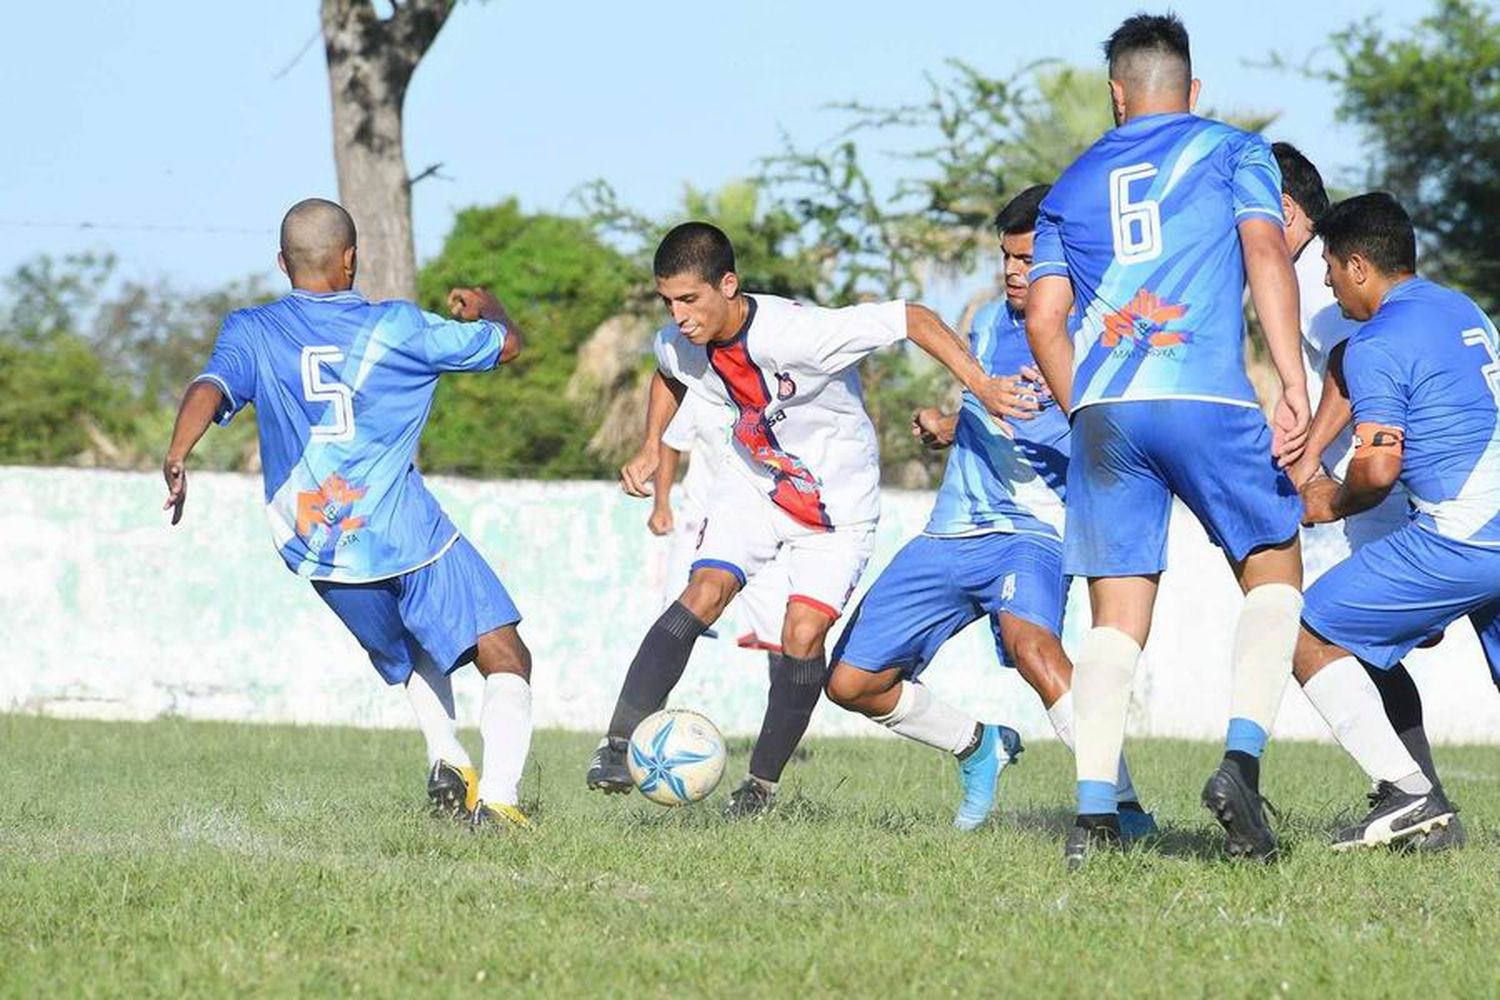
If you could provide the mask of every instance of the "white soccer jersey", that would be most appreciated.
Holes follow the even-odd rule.
[[[706,347],[695,346],[673,325],[661,329],[655,342],[659,369],[711,403],[734,407],[733,448],[738,460],[730,463],[757,486],[761,493],[800,524],[825,530],[876,520],[879,514],[879,459],[876,433],[863,405],[857,362],[875,350],[906,338],[906,303],[900,300],[835,309],[806,306],[775,296],[750,295],[747,322],[731,341]]]

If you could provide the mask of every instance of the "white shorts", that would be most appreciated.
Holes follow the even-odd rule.
[[[781,555],[785,565],[788,592],[787,603],[803,603],[836,620],[854,591],[875,546],[875,521],[844,525],[830,532],[800,524],[769,501],[746,477],[730,472],[717,480],[701,542],[692,568],[719,568],[733,573],[744,587]]]
[[[787,572],[788,552],[782,552],[751,579],[737,595],[729,608],[738,626],[737,642],[741,648],[780,652],[786,605],[790,591]],[[664,591],[664,606],[678,600],[687,583],[704,530],[706,515],[700,508],[685,506],[677,512],[674,529],[671,535]]]

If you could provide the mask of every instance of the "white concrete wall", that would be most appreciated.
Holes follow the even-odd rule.
[[[409,726],[404,696],[382,684],[354,642],[306,584],[288,573],[272,550],[255,476],[192,474],[186,519],[172,530],[159,509],[164,490],[156,475],[0,467],[0,710],[138,720],[172,713],[197,718]],[[522,631],[535,656],[535,709],[538,724],[596,731],[606,722],[620,679],[641,635],[661,606],[666,546],[644,530],[647,507],[600,483],[472,482],[438,478],[432,485],[455,520],[496,567],[526,616]],[[1221,735],[1228,701],[1228,656],[1239,596],[1227,569],[1190,517],[1177,517],[1155,630],[1136,687],[1131,729],[1138,734],[1212,738]],[[1438,740],[1495,741],[1500,734],[1500,703],[1469,627],[1459,623],[1438,649],[1414,654],[1410,661],[1427,701],[1428,726]],[[987,627],[980,623],[952,641],[925,675],[932,689],[968,704],[984,718],[1010,721],[1037,739],[1051,735],[1038,701],[1019,679],[996,665]],[[723,640],[703,640],[673,703],[699,708],[735,734],[756,731],[764,704],[764,656],[735,649],[728,627]],[[904,540],[922,529],[930,499],[928,494],[889,492],[869,582]],[[1280,737],[1323,738],[1323,725],[1292,689],[1276,728]],[[871,733],[878,728],[824,703],[814,718],[814,733]],[[1309,545],[1309,568],[1315,574],[1338,557],[1338,540],[1323,536]],[[1083,593],[1075,586],[1066,633],[1071,648],[1088,617]],[[477,680],[465,669],[458,683],[469,722],[477,709]]]

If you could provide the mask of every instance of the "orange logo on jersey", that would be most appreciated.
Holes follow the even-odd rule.
[[[1185,306],[1165,302],[1155,294],[1143,288],[1138,291],[1129,304],[1105,317],[1101,345],[1110,348],[1117,346],[1122,339],[1152,347],[1166,347],[1184,343],[1191,339],[1189,331],[1167,331],[1164,326],[1169,322],[1182,317],[1187,311]]]
[[[353,502],[363,497],[368,489],[364,487],[353,487],[335,472],[329,475],[317,490],[298,492],[296,499],[296,531],[299,536],[307,538],[315,526],[337,527],[341,531],[351,531],[363,526],[367,520],[361,516],[348,516],[349,509]]]

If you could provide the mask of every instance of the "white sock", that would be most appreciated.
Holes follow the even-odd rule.
[[[888,715],[873,717],[874,721],[907,738],[956,755],[970,745],[977,723],[973,717],[937,699],[921,684],[902,680],[899,701]]]
[[[1075,742],[1073,730],[1074,710],[1071,690],[1063,693],[1046,711],[1059,739],[1071,751],[1075,751]],[[1138,801],[1138,795],[1135,789],[1122,751],[1116,785],[1116,797],[1118,802],[1131,802]]]
[[[494,673],[485,678],[480,724],[483,747],[483,765],[479,787],[479,799],[488,803],[515,805],[518,800],[518,789],[532,736],[531,691],[529,683],[517,674]]]
[[[1297,588],[1284,584],[1266,584],[1252,588],[1246,595],[1234,636],[1229,719],[1244,719],[1257,724],[1266,735],[1271,732],[1292,668],[1292,658],[1299,630],[1303,598]]]
[[[458,739],[453,692],[451,678],[440,670],[426,654],[417,657],[415,667],[406,684],[406,692],[425,740],[429,768],[440,759],[459,767],[472,767],[471,759]]]
[[[1414,795],[1430,791],[1432,787],[1389,723],[1378,690],[1361,665],[1353,656],[1347,656],[1327,664],[1303,686],[1304,693],[1329,725],[1336,739],[1374,782],[1389,781]]]
[[[1133,678],[1141,649],[1131,637],[1113,627],[1094,627],[1087,632],[1076,660],[1071,694],[1074,706],[1075,748],[1078,780],[1115,784],[1118,779]]]

